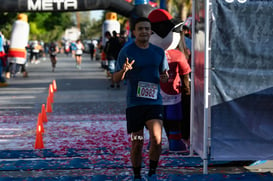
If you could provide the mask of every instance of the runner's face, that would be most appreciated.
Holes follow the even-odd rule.
[[[143,42],[141,43],[148,42],[149,42],[149,39],[151,35],[151,24],[149,22],[145,21],[141,22],[140,22],[135,25],[135,30],[133,32],[136,38],[136,41]]]

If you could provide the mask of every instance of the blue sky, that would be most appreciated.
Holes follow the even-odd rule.
[[[92,20],[93,18],[98,19],[100,19],[101,18],[103,14],[103,10],[94,10],[90,11],[91,13],[90,12],[91,16]]]

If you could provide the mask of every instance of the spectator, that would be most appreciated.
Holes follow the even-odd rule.
[[[95,50],[95,46],[92,40],[88,45],[89,47],[90,58],[92,62],[94,59]]]
[[[3,37],[2,32],[0,32],[0,87],[4,87],[7,86],[6,80],[5,79],[2,75],[2,71],[3,71],[5,67],[7,62],[6,62],[7,60],[5,51],[4,46],[4,35]]]
[[[115,69],[115,66],[118,55],[121,48],[121,45],[118,38],[117,33],[116,31],[113,31],[113,38],[108,30],[105,32],[105,36],[108,40],[106,43],[104,50],[106,54],[106,58],[108,62],[108,71],[111,78],[111,83],[110,87],[113,88],[115,87],[115,83],[117,88],[120,88],[120,86],[119,82],[114,82],[113,78],[113,74]]]

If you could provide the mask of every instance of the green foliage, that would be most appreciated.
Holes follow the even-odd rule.
[[[65,29],[70,27],[74,24],[72,18],[72,13],[62,12],[50,12],[46,13],[26,13],[28,16],[28,20],[30,27],[30,34],[29,38],[30,40],[34,39],[41,40],[47,42],[55,40],[55,41],[60,39],[62,34],[65,30]],[[7,39],[11,38],[10,37],[13,22],[17,19],[17,14],[19,13],[0,13],[0,29]]]
[[[28,16],[28,20],[30,27],[30,31],[29,40],[35,40],[33,39],[42,40],[45,42],[57,41],[61,40],[61,37],[66,29],[76,25],[75,18],[75,12],[43,12],[39,13],[35,13],[26,13]],[[101,31],[103,20],[93,20],[91,21],[89,16],[83,13],[82,13],[80,25],[81,27],[81,39],[88,39],[99,38],[101,35]],[[10,37],[13,23],[17,18],[18,13],[0,13],[0,30],[8,40]]]
[[[86,39],[88,40],[95,39],[99,39],[101,35],[103,19],[105,16],[100,17],[103,18],[98,20],[94,19],[90,20],[90,14],[88,13],[83,12],[82,11],[80,20],[81,34],[81,38],[82,40]]]
[[[81,34],[82,39],[97,39],[101,36],[102,26],[102,21],[100,20],[96,21],[94,21],[86,27],[85,31],[82,31],[82,36]]]
[[[5,38],[9,39],[10,38],[10,34],[12,27],[13,22],[17,19],[17,13],[9,13],[3,12],[5,13],[0,13],[0,30],[3,34],[5,37]]]
[[[49,13],[31,13],[29,14],[30,34],[30,39],[33,39],[42,40],[46,42],[55,41],[60,39],[62,34],[65,30],[67,28],[72,26],[73,22],[71,17],[71,13],[51,12]]]

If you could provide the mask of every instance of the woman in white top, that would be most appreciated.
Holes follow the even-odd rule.
[[[76,49],[75,53],[76,63],[76,68],[81,69],[82,56],[84,48],[84,47],[80,40],[77,40],[76,43]]]

